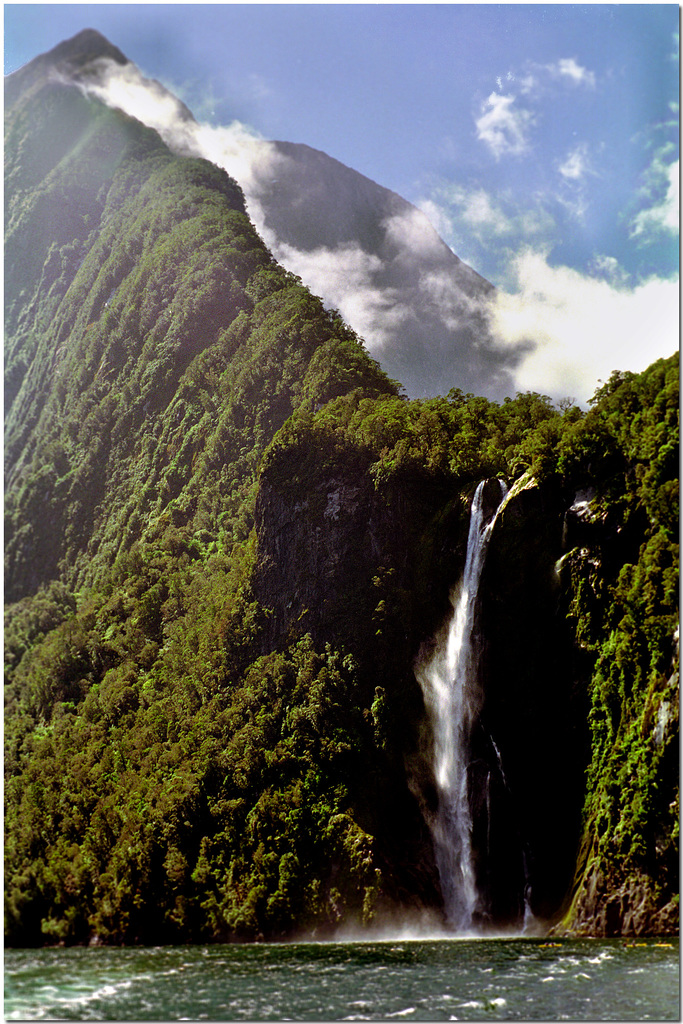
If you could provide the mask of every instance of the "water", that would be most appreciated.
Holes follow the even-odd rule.
[[[469,769],[472,761],[471,741],[473,729],[481,707],[481,692],[478,673],[478,646],[475,628],[479,584],[489,539],[497,513],[495,508],[486,515],[485,502],[488,481],[482,481],[477,487],[472,503],[465,566],[458,591],[452,597],[453,613],[443,640],[428,663],[418,667],[416,671],[431,719],[434,739],[433,765],[439,805],[430,823],[447,921],[456,932],[469,931],[482,915],[483,902],[478,891],[473,846],[472,794]],[[497,498],[498,506],[507,490],[501,481],[496,481],[499,491]],[[486,781],[486,802],[488,807],[489,772]]]
[[[678,940],[603,940],[455,939],[451,940],[196,946],[153,948],[79,948],[5,951],[5,1019],[38,1020],[170,1021],[183,1020],[235,1021],[486,1020],[679,1020]]]

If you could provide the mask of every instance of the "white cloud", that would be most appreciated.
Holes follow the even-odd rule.
[[[463,220],[470,226],[494,235],[502,235],[509,234],[511,230],[511,221],[494,202],[485,190],[480,188],[468,193],[462,188],[456,194],[460,203]]]
[[[498,265],[494,275],[498,280],[505,275],[509,247],[531,242],[537,245],[547,242],[555,236],[556,224],[540,200],[533,206],[522,207],[507,193],[503,192],[494,197],[483,188],[468,188],[452,183],[443,183],[436,187],[428,199],[421,200],[418,204],[441,235],[461,258],[475,266],[490,265],[492,260]]]
[[[526,249],[518,254],[515,263],[518,290],[514,293],[499,292],[492,307],[492,328],[497,340],[504,345],[519,345],[527,341],[533,346],[514,370],[518,389],[541,391],[555,397],[571,395],[585,403],[595,390],[598,380],[606,380],[615,369],[641,372],[657,358],[670,356],[679,347],[679,281],[653,277],[630,289],[614,281],[619,266],[611,262],[612,280],[585,275],[571,268],[550,266],[545,253]]]
[[[383,222],[387,240],[412,259],[417,258],[443,257],[444,244],[424,212],[417,208],[409,208],[406,212],[392,216]]]
[[[574,58],[564,58],[559,60],[556,64],[546,65],[546,70],[550,73],[552,77],[560,79],[568,79],[572,84],[588,86],[592,88],[595,87],[596,81],[595,73],[578,64]]]
[[[502,75],[496,78],[497,92],[493,91],[481,105],[479,116],[475,121],[478,139],[488,145],[497,160],[504,155],[522,155],[530,149],[529,133],[536,120],[532,109],[519,107],[518,102],[519,97],[524,97],[527,104],[538,104],[547,89],[548,81],[592,88],[596,86],[596,74],[579,64],[575,58],[563,58],[554,63],[542,65],[530,62],[520,78],[508,71],[505,80],[509,86],[505,95],[502,91],[504,81]],[[566,176],[576,175],[579,169],[578,154],[572,161],[564,164]]]
[[[587,151],[587,146],[584,144],[580,144],[567,154],[566,158],[560,165],[558,169],[563,178],[573,182],[577,182],[584,178],[589,169]]]
[[[439,235],[446,240],[452,238],[454,234],[454,222],[450,211],[436,196],[432,198],[419,200],[417,205],[423,212]]]
[[[590,267],[591,273],[598,278],[602,277],[611,283],[616,286],[626,286],[629,281],[629,275],[620,265],[618,261],[615,257],[602,254],[598,254],[593,257]]]
[[[457,185],[450,185],[441,188],[437,194],[441,202],[441,206],[433,199],[420,204],[430,218],[436,225],[438,231],[440,224],[453,230],[453,214],[444,215],[444,204],[456,214],[458,220],[479,236],[498,237],[510,234],[514,228],[512,220],[483,188],[468,189]]]
[[[587,176],[595,174],[590,165],[587,145],[583,142],[570,151],[562,161],[558,163],[558,170],[561,180],[561,187],[553,198],[569,212],[571,216],[580,221],[585,218],[588,207],[586,182]]]
[[[420,289],[423,297],[427,299],[432,310],[449,331],[456,332],[470,325],[477,319],[483,326],[485,311],[485,301],[482,296],[468,297],[457,283],[454,284],[452,271],[436,269],[425,273],[421,276]]]
[[[563,58],[554,63],[542,65],[535,63],[530,63],[525,72],[521,77],[514,79],[517,83],[519,94],[527,96],[538,95],[543,91],[549,79],[557,83],[563,83],[572,86],[581,86],[592,88],[596,87],[596,77],[595,73],[582,66],[573,58]]]
[[[551,198],[559,205],[574,219],[579,222],[585,222],[588,207],[588,203],[584,189],[576,187],[576,183],[565,182],[574,187],[563,192],[559,191]]]
[[[181,102],[158,82],[144,78],[133,64],[121,65],[107,58],[101,58],[88,64],[85,74],[78,83],[83,90],[106,103],[123,111],[158,131],[172,124],[184,124],[189,114]]]
[[[528,71],[523,77],[519,79],[519,90],[522,95],[530,95],[536,92],[539,87],[539,81],[536,75]]]
[[[413,290],[389,287],[383,281],[388,266],[377,255],[366,253],[359,244],[346,244],[335,248],[319,247],[311,251],[303,251],[281,241],[265,228],[263,237],[276,258],[291,271],[301,277],[312,291],[321,296],[327,306],[336,308],[364,339],[369,350],[379,358],[395,342],[397,330],[414,325],[416,315]],[[475,316],[482,317],[482,299],[470,298],[464,293],[461,280],[454,280],[452,268],[443,270],[444,244],[425,215],[418,209],[389,218],[384,224],[388,240],[397,247],[396,263],[420,268],[418,290],[421,297],[420,308],[428,312],[450,331],[454,332],[470,324]]]
[[[251,128],[237,121],[223,128],[196,122],[181,102],[158,82],[148,79],[132,64],[120,65],[108,59],[101,59],[88,65],[87,75],[78,83],[86,92],[95,96],[110,106],[118,108],[156,131],[171,149],[178,153],[203,157],[224,169],[241,184],[248,202],[257,203],[259,191],[277,174],[277,168],[288,158]]]
[[[680,191],[679,178],[680,172],[679,159],[667,164],[664,158],[664,154],[660,153],[655,158],[648,172],[648,177],[651,184],[645,190],[653,204],[642,210],[633,218],[631,236],[647,241],[654,235],[665,233],[676,235],[679,231],[680,201]]]
[[[336,308],[363,338],[372,352],[379,353],[393,338],[396,328],[412,316],[411,310],[401,303],[397,290],[378,285],[374,281],[374,275],[381,271],[383,264],[378,256],[366,253],[359,245],[350,244],[333,249],[321,247],[311,251],[303,251],[285,243],[280,243],[270,232],[264,232],[264,238],[276,257],[292,272],[301,277],[312,291],[322,297],[328,307]]]
[[[529,150],[528,131],[534,120],[532,113],[526,109],[515,107],[515,96],[505,95],[493,92],[482,104],[480,116],[476,121],[477,137],[487,145],[497,159],[506,154],[520,155]]]

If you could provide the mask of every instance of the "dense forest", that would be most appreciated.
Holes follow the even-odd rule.
[[[471,497],[479,480],[498,475],[514,492],[492,538],[481,611],[488,637],[485,714],[496,732],[529,864],[531,910],[549,926],[586,934],[670,933],[678,928],[678,358],[657,362],[641,375],[616,372],[597,391],[587,411],[531,392],[496,403],[458,389],[457,365],[447,396],[409,401],[339,317],[275,262],[248,219],[239,185],[210,163],[172,155],[154,131],[82,94],[68,79],[69,71],[100,55],[125,60],[100,37],[85,33],[11,76],[6,85],[5,490],[5,828],[6,940],[9,944],[206,941],[334,934],[342,926],[372,927],[441,913],[442,897],[424,809],[434,800],[429,725],[413,666],[447,617],[450,590],[462,571]]]

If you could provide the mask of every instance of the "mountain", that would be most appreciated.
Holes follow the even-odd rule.
[[[242,191],[224,172],[205,162],[175,159],[155,134],[134,121],[87,99],[48,68],[22,99],[8,105],[6,165],[6,485],[14,508],[6,535],[7,597],[19,597],[57,574],[61,558],[69,579],[90,583],[105,549],[112,561],[138,512],[136,493],[143,478],[149,499],[142,514],[149,521],[163,492],[181,505],[191,504],[188,473],[161,464],[155,437],[167,452],[190,446],[204,461],[221,436],[214,473],[245,458],[239,453],[262,449],[305,394],[310,401],[323,402],[344,387],[366,384],[370,394],[396,391],[349,330],[275,263],[246,217]],[[328,376],[332,363],[319,358],[307,377],[306,366],[322,344],[344,353],[343,385]],[[201,397],[208,379],[222,380],[231,395],[227,404]],[[228,476],[221,487],[238,505],[244,482]],[[286,289],[272,310],[263,305],[254,324],[250,315],[259,301]],[[113,503],[123,511],[116,525],[107,512]],[[137,466],[138,481],[128,473],[128,458]],[[285,369],[288,351],[297,371]],[[217,405],[212,416],[201,402]],[[59,47],[59,72],[66,57]]]
[[[128,60],[121,52],[99,33],[94,30],[86,29],[70,40],[62,42],[48,53],[40,55],[5,79],[5,104],[8,109],[34,88],[40,89],[44,85],[46,78],[57,78],[61,75],[68,77],[77,76],[82,70],[93,62],[104,59],[120,65],[128,64]]]
[[[443,658],[458,593],[470,594],[474,619],[467,642],[466,707],[457,753],[466,766],[464,817],[471,822],[472,926],[483,930],[528,926],[602,935],[674,933],[678,918],[678,361],[661,359],[641,375],[615,373],[599,390],[588,413],[530,393],[499,403],[452,388],[447,397],[409,401],[350,327],[277,262],[247,216],[243,190],[221,167],[171,150],[159,133],[97,99],[78,79],[114,49],[102,37],[85,32],[8,78],[5,131],[6,272],[5,535],[5,902],[7,943],[156,943],[336,935],[343,928],[452,927],[449,894],[458,871],[444,866],[436,836],[446,798],[435,755],[440,727],[423,667]],[[489,527],[477,584],[465,579],[482,481]]]
[[[487,310],[494,288],[452,252],[432,227],[425,215],[406,200],[321,152],[301,144],[275,142],[270,153],[271,180],[266,184],[260,177],[252,191],[258,227],[282,262],[338,307],[365,339],[390,376],[401,381],[412,398],[446,393],[453,387],[499,399],[515,392],[510,372],[517,355],[496,345],[488,325]]]
[[[110,55],[103,44],[94,48],[91,62],[78,61],[66,73],[88,93],[141,119],[159,132],[172,150],[182,155],[205,156],[223,166],[243,187],[250,216],[278,260],[325,300],[326,307],[338,308],[392,378],[400,380],[411,397],[446,394],[453,386],[499,399],[515,392],[511,371],[519,355],[511,348],[497,345],[488,324],[488,306],[494,291],[491,285],[464,263],[446,246],[420,209],[324,153],[302,144],[264,141],[244,133],[198,125],[185,106],[157,82],[145,79],[134,65]]]

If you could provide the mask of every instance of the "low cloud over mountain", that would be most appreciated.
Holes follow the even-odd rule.
[[[237,121],[225,128],[198,124],[184,105],[159,83],[145,78],[132,63],[122,64],[107,53],[84,66],[64,70],[88,92],[154,128],[174,151],[201,155],[227,170],[242,186],[252,220],[279,261],[296,274],[331,307],[335,307],[363,337],[370,352],[415,397],[446,393],[452,386],[498,399],[515,391],[512,372],[526,345],[496,343],[489,327],[492,286],[458,258],[439,237],[425,214],[401,197],[319,151],[301,144],[265,141]]]
[[[364,339],[369,350],[413,397],[447,393],[453,386],[498,400],[519,390],[534,390],[559,398],[568,395],[585,404],[599,382],[616,369],[641,370],[659,355],[666,356],[677,347],[678,282],[654,276],[631,285],[595,265],[591,274],[553,264],[548,256],[549,215],[542,209],[511,212],[484,191],[451,185],[446,204],[438,194],[417,207],[324,153],[301,144],[267,141],[238,120],[223,128],[198,123],[184,104],[160,83],[144,77],[136,66],[95,33],[87,33],[90,57],[62,65],[59,71],[88,92],[155,129],[175,152],[202,156],[228,171],[242,186],[251,218],[277,259],[346,319]],[[496,289],[454,254],[432,224],[474,262],[478,244],[497,251],[505,287]],[[588,158],[578,148],[559,169],[564,182],[576,190]],[[674,200],[635,221],[634,233],[673,221]],[[510,124],[497,124],[491,110],[489,128],[510,144]],[[569,78],[574,69],[569,65],[556,71]],[[513,244],[522,231],[526,245]]]

